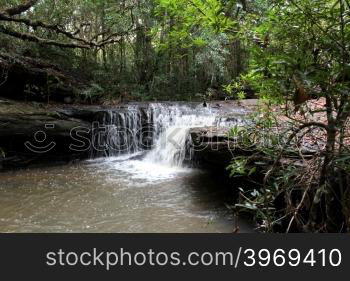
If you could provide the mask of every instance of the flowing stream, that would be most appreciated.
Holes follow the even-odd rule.
[[[0,173],[0,232],[232,232],[234,224],[232,214],[225,206],[227,195],[220,183],[220,179],[209,173],[190,167],[192,154],[188,134],[190,128],[208,126],[230,126],[234,123],[242,122],[237,119],[224,118],[219,109],[197,105],[165,104],[155,103],[143,108],[137,105],[100,112],[97,117],[94,126],[99,128],[94,131],[91,159],[75,164]],[[240,222],[241,232],[250,231],[250,227]],[[236,109],[237,116],[242,113],[240,109]]]

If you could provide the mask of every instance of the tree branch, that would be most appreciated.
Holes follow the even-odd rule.
[[[21,4],[14,7],[9,8],[2,11],[0,11],[0,14],[9,15],[7,16],[12,16],[20,14],[28,10],[40,1],[38,0],[28,0]]]
[[[11,22],[20,23],[24,24],[35,29],[39,27],[44,29],[53,31],[59,34],[61,34],[69,38],[80,42],[86,45],[90,45],[92,44],[88,41],[84,39],[75,36],[76,33],[79,33],[77,32],[73,32],[73,33],[66,31],[57,25],[55,25],[47,24],[41,21],[32,21],[28,19],[24,18],[14,18],[10,17],[0,14],[0,20],[5,21]]]
[[[21,33],[0,25],[0,32],[10,36],[13,37],[23,40],[33,42],[40,44],[55,46],[65,48],[76,48],[87,49],[92,47],[89,45],[83,45],[72,42],[70,43],[64,43],[57,41],[48,39],[44,39],[27,33]]]
[[[293,132],[289,137],[287,141],[284,145],[281,151],[275,160],[271,168],[265,175],[263,182],[264,186],[266,186],[266,184],[272,173],[274,172],[278,165],[282,157],[285,150],[293,139],[295,137],[296,137],[299,132],[306,128],[311,127],[318,127],[323,129],[327,131],[328,130],[328,126],[323,123],[317,122],[309,122],[307,123],[306,123],[293,130]]]
[[[41,21],[31,20],[27,18],[13,17],[14,15],[18,15],[29,9],[31,7],[35,5],[39,0],[29,0],[22,4],[15,7],[0,11],[0,21],[9,22],[20,24],[23,24],[34,29],[40,28],[63,35],[73,42],[67,43],[63,43],[57,40],[54,40],[42,38],[30,33],[25,33],[19,32],[6,26],[0,25],[0,32],[12,37],[41,44],[49,45],[66,48],[82,48],[86,49],[91,48],[100,48],[110,44],[116,43],[120,41],[120,37],[126,36],[131,32],[137,31],[135,30],[134,25],[133,6],[128,7],[131,18],[131,25],[126,31],[116,32],[110,34],[100,42],[97,38],[105,33],[99,33],[92,37],[92,39],[86,39],[76,36],[80,33],[80,29],[71,32],[67,31],[62,27],[56,24],[49,24]]]
[[[319,30],[325,34],[330,39],[345,53],[348,55],[350,55],[350,54],[345,46],[340,42],[337,39],[333,34],[324,29],[320,23],[314,18],[313,14],[305,10],[300,6],[293,0],[290,0],[290,2],[293,5],[301,12],[306,16],[317,26]]]

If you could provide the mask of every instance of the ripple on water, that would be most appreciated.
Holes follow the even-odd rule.
[[[71,165],[42,169],[25,170],[0,174],[0,232],[7,232],[231,232],[233,223],[232,218],[225,208],[215,179],[200,171],[183,168],[166,167],[133,159],[125,160],[117,157],[113,159],[100,159]]]

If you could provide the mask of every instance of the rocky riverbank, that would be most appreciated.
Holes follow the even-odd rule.
[[[87,152],[78,152],[70,150],[69,146],[71,142],[71,130],[76,127],[80,126],[89,127],[91,123],[87,120],[93,115],[93,111],[86,112],[76,111],[78,112],[71,111],[71,116],[67,116],[56,109],[52,107],[47,107],[37,103],[29,103],[15,102],[7,100],[0,100],[0,169],[4,169],[25,167],[31,164],[44,162],[55,163],[64,162],[87,157]],[[88,133],[85,137],[89,137]]]

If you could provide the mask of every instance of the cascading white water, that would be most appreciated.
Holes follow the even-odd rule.
[[[186,156],[186,142],[189,128],[184,127],[170,127],[163,132],[160,137],[155,144],[155,148],[147,154],[144,160],[153,163],[157,163],[169,166],[181,166]]]
[[[99,141],[104,142],[105,151],[103,156],[116,156],[145,151],[145,139],[148,143],[148,148],[142,159],[132,163],[134,165],[142,166],[142,169],[146,168],[151,165],[156,165],[158,170],[161,168],[181,168],[186,160],[192,160],[185,157],[190,157],[189,148],[189,128],[211,126],[226,126],[233,125],[222,116],[222,112],[218,108],[204,107],[200,104],[190,104],[190,105],[167,103],[152,103],[147,105],[132,105],[111,111],[108,111],[103,118],[104,125],[107,125],[107,133],[98,136]],[[116,143],[118,147],[128,148],[121,150],[115,149]]]
[[[212,112],[209,108],[198,107],[192,108],[185,106],[170,106],[165,107],[158,104],[152,106],[158,108],[154,111],[157,115],[154,119],[156,126],[160,127],[160,133],[155,141],[153,149],[148,153],[144,159],[144,161],[165,165],[171,167],[181,167],[186,157],[188,149],[188,133],[190,128],[215,125],[217,122],[217,115]]]
[[[141,143],[143,123],[148,120],[143,120],[141,112],[139,107],[134,105],[130,105],[125,108],[118,108],[114,110],[107,110],[99,112],[96,122],[93,125],[98,127],[93,129],[93,136],[91,156],[92,158],[101,157],[105,157],[118,156],[125,153],[129,154],[139,150],[140,143]]]

